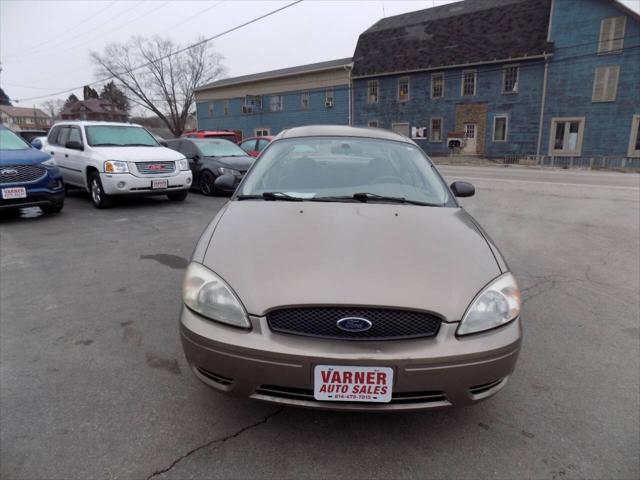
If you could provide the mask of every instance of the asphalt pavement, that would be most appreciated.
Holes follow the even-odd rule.
[[[404,414],[347,414],[284,408],[221,395],[200,384],[187,368],[178,338],[181,278],[198,236],[226,200],[192,193],[182,205],[158,198],[124,200],[111,210],[97,211],[81,191],[69,196],[62,214],[42,217],[35,208],[19,215],[0,214],[0,475],[1,479],[318,478],[638,478],[640,474],[640,176],[635,174],[511,168],[441,166],[446,179],[471,180],[478,194],[460,202],[478,219],[500,247],[521,285],[524,298],[524,345],[515,374],[498,396],[472,407]]]

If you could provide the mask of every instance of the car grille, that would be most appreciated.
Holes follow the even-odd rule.
[[[32,182],[43,178],[46,174],[46,170],[44,167],[32,165],[5,165],[0,167],[0,184],[8,184]]]
[[[350,340],[385,340],[406,339],[435,336],[438,332],[441,320],[438,316],[424,312],[377,308],[307,307],[301,308],[285,308],[272,311],[267,314],[267,320],[270,328],[275,332],[314,337]],[[370,329],[358,332],[341,330],[337,325],[337,321],[349,317],[363,318],[370,321],[372,325]]]
[[[160,174],[171,173],[175,171],[175,162],[171,161],[160,161],[158,162],[136,162],[135,164],[137,169],[139,173],[144,174]]]
[[[256,390],[256,394],[265,396],[296,400],[311,401],[315,401],[313,390],[271,385],[262,385]],[[391,404],[425,403],[448,402],[446,395],[441,391],[420,391],[416,392],[397,392],[392,394]],[[337,404],[350,403],[363,405],[367,402],[332,402]]]

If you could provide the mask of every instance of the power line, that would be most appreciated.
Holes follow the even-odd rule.
[[[156,59],[152,62],[144,63],[127,71],[132,72],[153,64],[155,62],[163,60],[197,47],[228,34],[238,30],[296,5],[305,0],[296,0],[284,6],[273,10],[267,13],[217,34],[204,39],[186,47],[182,48]],[[14,100],[15,102],[36,100],[64,94],[82,88],[86,85],[89,86],[96,85],[115,78],[115,74],[107,77],[90,83],[60,91],[46,95],[18,99]]]

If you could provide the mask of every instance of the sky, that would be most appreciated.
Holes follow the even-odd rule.
[[[67,98],[69,93],[50,95],[97,80],[89,56],[90,51],[101,52],[108,43],[125,41],[133,35],[152,36],[157,34],[170,36],[182,45],[188,45],[201,36],[212,36],[292,2],[288,1],[222,0],[36,0],[0,0],[0,85],[12,100],[23,99],[14,105],[31,107],[52,98]],[[224,36],[214,42],[215,50],[224,54],[228,77],[352,56],[360,33],[383,17],[450,3],[455,0],[307,0],[265,19]],[[621,0],[630,7],[640,13],[640,0]],[[45,95],[49,97],[31,100],[27,98]],[[81,99],[81,87],[74,92]]]

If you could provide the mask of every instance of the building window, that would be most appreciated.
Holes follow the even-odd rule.
[[[272,95],[270,98],[270,107],[269,105],[270,112],[276,112],[283,111],[284,109],[283,100],[283,96],[281,95]]]
[[[477,71],[464,71],[462,78],[462,96],[472,96],[476,95],[476,79]]]
[[[504,67],[503,72],[503,93],[505,94],[518,93],[519,73],[519,66],[514,65]]]
[[[612,102],[616,100],[620,66],[604,66],[602,67],[596,67],[595,72],[592,97],[592,102]]]
[[[227,100],[225,100],[223,106],[223,111],[224,115],[228,115],[229,113],[229,101]]]
[[[431,118],[430,125],[430,129],[429,138],[430,142],[442,142],[442,126],[443,120],[439,117]]]
[[[369,120],[368,123],[368,127],[377,128],[379,127],[379,123],[378,120]]]
[[[601,25],[598,49],[598,54],[621,53],[623,49],[625,31],[626,27],[626,16],[606,18],[601,21]]]
[[[265,136],[270,136],[270,129],[268,128],[263,128],[256,128],[254,131],[254,136],[260,137]]]
[[[630,138],[628,156],[631,157],[640,157],[640,114],[638,114],[633,116],[632,121],[631,133]]]
[[[334,105],[334,92],[332,88],[330,88],[325,90],[325,108],[332,108]]]
[[[444,98],[444,73],[435,73],[431,75],[431,99]]]
[[[576,117],[574,118],[553,118],[551,124],[550,155],[567,156],[580,156],[583,138],[585,121],[584,117]]]
[[[309,92],[302,92],[301,97],[301,108],[303,109],[307,109],[309,106]]]
[[[367,103],[371,104],[375,104],[378,103],[378,81],[376,80],[372,80],[368,82],[368,99]]]
[[[208,102],[208,115],[209,117],[213,117],[214,113],[214,103],[212,102]]]
[[[508,117],[506,114],[502,115],[499,114],[494,116],[493,129],[493,142],[499,143],[507,141],[508,121]]]
[[[398,102],[408,102],[410,94],[409,85],[409,77],[405,77],[398,79]]]

